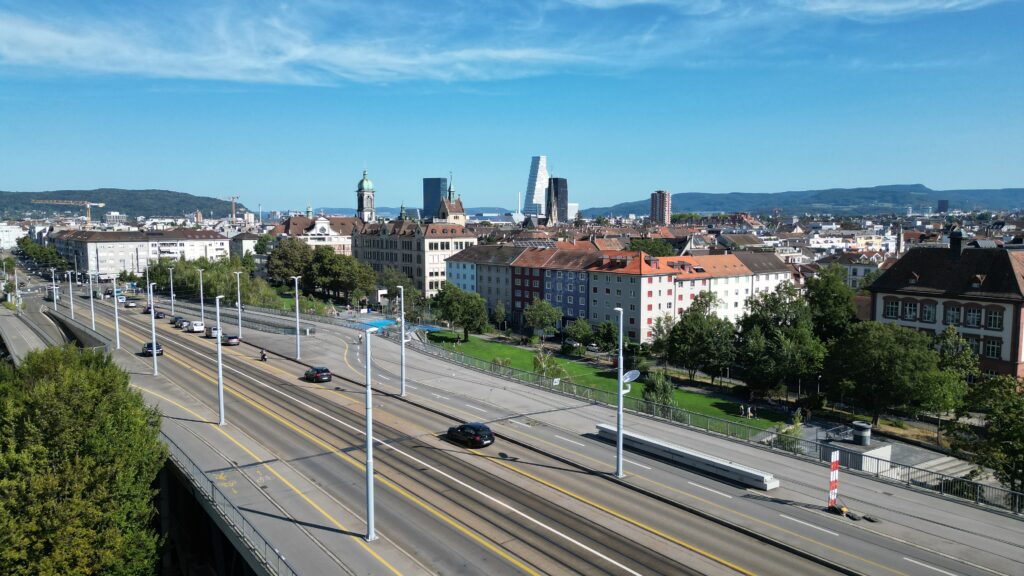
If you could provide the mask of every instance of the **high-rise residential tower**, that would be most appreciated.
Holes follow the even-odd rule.
[[[671,215],[671,196],[668,192],[659,190],[651,194],[651,199],[650,218],[652,223],[664,226],[670,225]]]
[[[568,193],[567,180],[564,178],[553,177],[548,179],[546,198],[546,212],[548,225],[563,223],[568,221]]]
[[[446,197],[448,186],[448,178],[423,178],[423,216],[428,219],[436,216],[441,203],[442,198]]]
[[[546,156],[533,156],[531,164],[531,168],[526,191],[526,196],[523,206],[523,213],[526,215],[545,215],[546,189],[549,178],[546,163]]]
[[[362,178],[358,184],[356,192],[357,196],[357,216],[365,222],[368,223],[375,221],[374,195],[375,193],[372,181],[368,179],[367,171],[364,169]]]

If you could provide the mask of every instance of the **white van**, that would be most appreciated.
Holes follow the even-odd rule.
[[[216,326],[210,326],[205,329],[205,334],[207,338],[218,338],[220,335],[219,331]]]
[[[189,332],[196,333],[202,333],[206,330],[204,323],[200,321],[193,321],[187,329]]]

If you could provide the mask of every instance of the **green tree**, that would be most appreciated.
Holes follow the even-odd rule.
[[[671,224],[682,224],[682,223],[698,221],[700,220],[700,215],[695,213],[673,213],[670,218]]]
[[[588,321],[582,318],[578,318],[563,329],[563,335],[568,338],[573,340],[584,346],[590,343],[593,338],[593,331]]]
[[[884,272],[884,270],[879,269],[877,270],[873,270],[862,277],[859,284],[858,291],[861,294],[869,294],[867,288],[877,280]]]
[[[155,512],[153,484],[166,458],[166,449],[159,439],[159,414],[144,403],[139,393],[129,388],[129,378],[106,353],[65,346],[30,353],[19,369],[0,364],[0,488],[0,573],[14,575],[156,574],[158,567],[160,539],[153,527]]]
[[[713,292],[700,292],[672,328],[668,338],[666,353],[670,361],[687,369],[691,381],[699,370],[714,377],[722,375],[735,359],[735,348],[733,340],[734,330],[732,323],[725,319],[719,318],[714,312],[718,304],[718,300]]]
[[[596,225],[601,226],[606,226],[609,224],[609,220],[607,216],[597,216],[594,221]]]
[[[628,246],[628,250],[635,251],[642,251],[649,255],[657,257],[668,256],[673,256],[676,254],[671,244],[664,239],[656,238],[632,238]]]
[[[607,352],[618,348],[618,330],[614,323],[606,321],[598,325],[594,335],[594,341],[602,350]]]
[[[346,271],[340,255],[335,252],[330,246],[319,246],[314,249],[307,269],[302,274],[302,286],[306,292],[313,292],[320,291],[326,294],[337,296],[342,284],[343,277]]]
[[[468,342],[470,331],[480,333],[487,325],[486,301],[479,294],[463,291],[452,283],[446,282],[435,297],[435,309],[441,319],[448,322],[454,327],[462,327],[464,333],[463,340]]]
[[[942,417],[944,413],[957,411],[962,405],[967,393],[969,384],[981,376],[979,357],[972,349],[969,342],[960,335],[954,326],[950,325],[933,340],[933,347],[939,352],[939,369],[953,377],[950,385],[936,390],[924,396],[925,400],[923,407],[935,414],[940,421],[936,431],[936,443],[941,441]]]
[[[845,268],[837,265],[830,265],[823,269],[818,276],[807,280],[806,296],[810,311],[815,336],[828,345],[842,338],[856,319],[856,309],[853,302],[854,291],[847,285]]]
[[[396,268],[389,266],[377,273],[377,285],[388,290],[387,297],[390,300],[397,300],[399,293],[398,286],[402,286],[410,301],[413,297],[413,292],[419,292],[416,288],[412,280],[405,274]]]
[[[492,314],[493,320],[496,326],[501,326],[505,321],[506,316],[506,312],[504,304],[502,301],[496,301]]]
[[[574,218],[573,223],[574,228],[580,229],[585,226],[585,221],[581,213],[578,211]]]
[[[648,413],[658,416],[669,418],[675,402],[674,386],[669,378],[663,370],[654,370],[650,372],[642,383],[641,397],[647,403]]]
[[[652,329],[651,354],[661,363],[668,363],[672,352],[671,347],[671,336],[673,327],[677,322],[677,318],[669,313],[655,318]]]
[[[305,275],[313,259],[313,251],[308,244],[297,238],[282,238],[268,257],[267,270],[270,278],[282,283],[289,282],[291,277]]]
[[[268,253],[275,239],[270,234],[267,233],[260,235],[254,247],[255,253],[260,255],[264,255]]]
[[[793,285],[786,283],[778,286],[774,291],[759,294],[748,299],[748,312],[740,319],[737,350],[737,356],[744,370],[745,380],[752,393],[770,396],[780,396],[785,393],[788,384],[804,379],[814,378],[820,373],[825,354],[825,347],[814,334],[810,307]]]
[[[957,375],[940,369],[938,352],[932,348],[932,339],[923,333],[893,324],[870,321],[857,324],[833,347],[828,359],[826,374],[827,384],[835,390],[849,391],[858,404],[866,408],[872,416],[872,422],[876,424],[883,410],[907,406],[924,406],[939,402],[941,397],[950,397],[956,394],[950,390],[957,387]]]
[[[1001,375],[984,379],[973,386],[970,393],[968,405],[985,412],[985,428],[980,430],[966,422],[954,422],[951,427],[953,448],[967,452],[976,464],[992,470],[995,476],[1007,489],[1018,492],[1024,492],[1024,386],[1021,381],[1011,376]]]
[[[540,331],[542,336],[549,331],[554,329],[562,316],[561,312],[553,306],[548,301],[541,299],[536,299],[524,308],[524,318],[526,326],[535,331]]]

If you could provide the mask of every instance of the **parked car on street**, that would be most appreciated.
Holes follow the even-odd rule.
[[[188,320],[184,318],[180,318],[179,320],[175,322],[175,326],[176,328],[185,329],[191,322]]]
[[[240,345],[240,338],[236,335],[224,334],[222,337],[222,345],[229,346],[236,346]]]
[[[162,319],[166,317],[166,315],[164,312],[158,311],[155,314],[155,318],[160,319]]]
[[[184,320],[184,317],[180,316],[173,316],[170,320],[170,324],[177,326],[178,321]]]
[[[210,326],[205,328],[205,336],[208,338],[216,338],[220,336],[220,332],[216,326]]]
[[[332,374],[328,367],[314,367],[307,370],[304,375],[305,380],[312,382],[330,382],[332,379]]]
[[[468,423],[458,426],[449,428],[447,432],[447,436],[449,440],[471,447],[484,447],[494,443],[494,437],[493,433],[489,427],[482,423]]]
[[[152,356],[153,344],[152,342],[146,342],[142,347],[142,354],[145,356]],[[157,342],[156,347],[156,356],[162,356],[164,351],[161,344]]]
[[[125,303],[125,307],[128,308],[135,308],[139,305],[134,301],[128,301],[126,302]]]
[[[186,329],[186,331],[194,333],[204,333],[206,329],[204,322],[200,321],[192,321]]]

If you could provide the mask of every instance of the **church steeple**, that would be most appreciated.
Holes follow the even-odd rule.
[[[455,191],[454,185],[453,176],[452,172],[450,170],[449,177],[449,183],[447,191],[447,198],[450,202],[454,201]]]
[[[364,222],[368,223],[375,220],[374,196],[375,192],[372,181],[368,177],[367,170],[364,169],[362,178],[358,184],[356,192],[357,196],[357,214]]]

